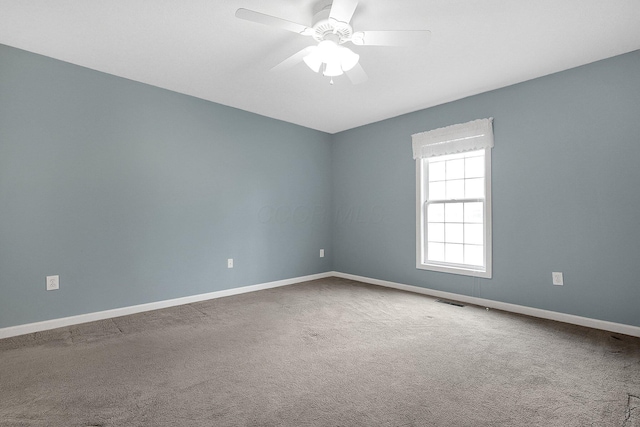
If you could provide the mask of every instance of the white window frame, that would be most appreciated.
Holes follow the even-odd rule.
[[[455,125],[428,132],[413,135],[413,149],[416,162],[416,268],[426,270],[485,278],[492,278],[492,263],[491,164],[491,149],[493,145],[493,138],[492,119],[484,119],[459,125]],[[484,150],[484,163],[485,167],[484,180],[485,191],[484,202],[484,217],[483,221],[484,241],[483,250],[484,266],[480,267],[442,262],[426,261],[426,246],[427,220],[426,211],[429,200],[428,187],[428,159],[451,154]],[[454,202],[476,201],[463,199]]]

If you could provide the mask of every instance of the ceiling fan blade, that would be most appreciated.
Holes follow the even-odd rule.
[[[238,18],[249,21],[279,28],[296,33],[306,35],[313,31],[313,30],[301,24],[300,24],[251,10],[241,8],[236,11],[235,16]]]
[[[311,46],[303,49],[281,62],[272,68],[271,71],[280,72],[285,71],[303,61],[303,58],[308,55],[315,46]]]
[[[418,30],[414,31],[366,31],[353,33],[352,42],[357,45],[370,46],[416,46],[425,45],[429,43],[431,36],[431,32],[427,30]]]
[[[358,4],[358,0],[333,0],[329,16],[330,19],[334,19],[340,22],[349,23],[353,15]]]
[[[369,79],[361,65],[358,62],[354,67],[349,70],[345,72],[353,85],[362,83]]]

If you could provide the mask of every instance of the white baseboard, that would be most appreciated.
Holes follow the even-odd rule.
[[[202,301],[251,292],[285,286],[302,282],[330,277],[334,276],[334,272],[326,272],[317,274],[259,284],[235,288],[202,294],[143,304],[96,312],[32,323],[3,328],[0,329],[0,339],[79,324],[123,316],[137,313],[165,308]]]
[[[403,284],[360,276],[338,272],[331,272],[333,276],[366,283],[418,293],[440,298],[448,299],[510,312],[582,326],[638,337],[640,337],[640,327],[595,319],[530,307],[496,301],[436,290],[410,285]]]
[[[640,327],[595,319],[557,312],[463,295],[366,277],[333,271],[243,287],[155,302],[90,313],[15,326],[0,329],[0,339],[63,327],[138,313],[218,298],[262,290],[330,277],[338,277],[375,285],[397,289],[482,306],[525,315],[604,330],[633,336],[640,337]]]

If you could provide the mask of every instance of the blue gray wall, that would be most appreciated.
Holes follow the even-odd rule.
[[[593,318],[640,326],[640,51],[632,53],[337,134],[333,138],[332,153],[334,222],[333,233],[334,269],[342,272]],[[493,279],[482,279],[415,269],[415,163],[411,156],[411,134],[449,125],[494,116],[495,145],[492,156],[493,224]],[[551,285],[551,271],[564,272],[564,287]]]
[[[0,45],[0,328],[50,319],[248,285],[333,270],[445,291],[639,326],[640,189],[640,54],[636,52],[341,133],[332,136],[61,62]],[[493,279],[479,279],[415,269],[415,164],[411,157],[410,134],[484,117],[494,117],[495,145],[493,152]],[[61,290],[44,292],[45,275],[60,274]],[[551,271],[563,271],[565,286],[551,286]],[[226,269],[226,258],[235,258],[235,269]],[[327,258],[318,258],[319,248],[327,249]]]
[[[90,70],[0,45],[0,328],[44,320],[307,275],[331,270],[330,258],[319,258],[319,248],[330,250],[330,155],[330,135]],[[60,274],[61,290],[45,292],[45,276]],[[235,268],[226,269],[227,258],[235,258]]]

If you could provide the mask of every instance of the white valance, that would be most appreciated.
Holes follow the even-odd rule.
[[[413,158],[417,159],[489,148],[494,146],[493,131],[492,126],[493,118],[481,119],[462,124],[458,124],[412,135]]]

